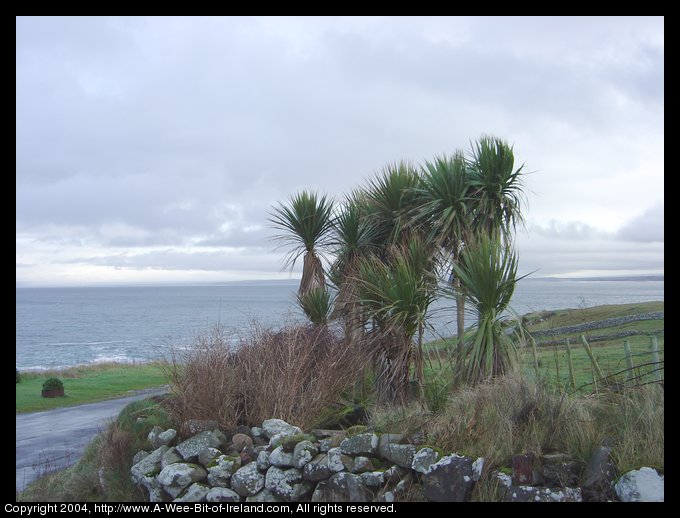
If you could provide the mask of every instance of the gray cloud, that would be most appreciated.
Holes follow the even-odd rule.
[[[618,237],[625,240],[644,243],[664,242],[664,202],[660,202],[633,219],[632,219],[621,228],[618,232]]]
[[[418,161],[465,146],[483,132],[496,133],[515,143],[518,159],[539,172],[527,179],[530,203],[526,218],[545,223],[532,229],[539,236],[580,242],[609,237],[644,242],[648,220],[627,223],[629,206],[650,206],[663,195],[663,18],[107,18],[18,17],[16,39],[16,197],[17,263],[31,264],[91,257],[93,266],[105,266],[103,256],[142,265],[145,253],[149,268],[198,268],[217,272],[218,260],[200,252],[245,248],[254,256],[273,249],[265,214],[272,204],[305,187],[341,196],[387,162],[402,158]],[[178,256],[157,250],[177,250]]]

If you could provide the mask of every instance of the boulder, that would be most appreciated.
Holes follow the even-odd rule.
[[[212,487],[208,492],[205,498],[206,502],[240,502],[240,496],[236,493],[230,489],[222,487]]]
[[[373,494],[365,485],[360,476],[345,472],[341,472],[333,475],[327,480],[318,483],[311,499],[312,502],[368,502],[372,500]]]
[[[378,453],[379,439],[377,435],[373,433],[361,433],[359,434],[345,438],[341,443],[340,448],[343,453],[349,455],[375,455]]]
[[[578,485],[579,481],[580,464],[567,455],[562,453],[556,453],[554,454],[547,454],[542,456],[543,472],[543,485],[547,487],[573,487]]]
[[[133,457],[132,461],[132,465],[134,465],[138,463],[143,459],[149,455],[149,451],[141,450],[136,453]]]
[[[245,434],[239,433],[232,436],[232,447],[235,451],[239,453],[248,447],[253,448],[253,441],[251,437]]]
[[[159,442],[158,437],[164,430],[161,426],[154,426],[147,436],[147,440],[151,445],[153,449],[157,449],[164,444]]]
[[[292,466],[301,470],[318,452],[317,446],[309,440],[303,440],[295,445],[292,458]]]
[[[415,471],[422,474],[426,473],[429,468],[432,464],[436,463],[439,458],[439,454],[433,449],[428,447],[424,447],[415,453],[410,467]]]
[[[175,447],[171,447],[162,455],[161,460],[161,466],[160,464],[161,469],[165,468],[167,465],[184,461],[177,451]]]
[[[238,469],[231,477],[231,488],[242,497],[246,497],[255,495],[262,489],[264,488],[265,481],[265,477],[257,468],[257,462],[251,462],[251,463]]]
[[[267,451],[260,451],[257,456],[256,462],[259,470],[263,472],[267,471],[271,465],[270,458],[271,453]]]
[[[281,436],[281,438],[302,433],[300,428],[289,424],[281,419],[267,419],[262,424],[262,434],[270,440],[270,444],[272,444],[271,439],[277,436]]]
[[[222,452],[216,448],[212,447],[208,447],[203,449],[200,453],[198,457],[198,462],[204,466],[206,466],[211,463],[211,462],[222,454]]]
[[[404,437],[402,434],[385,433],[380,435],[379,442],[379,452],[380,456],[385,457],[385,450],[386,446],[393,444],[399,444],[403,441]]]
[[[543,481],[542,470],[540,464],[540,462],[533,453],[526,453],[512,456],[512,480],[514,485],[540,485]]]
[[[392,463],[405,468],[410,469],[412,465],[413,459],[416,452],[416,447],[411,444],[386,444],[383,449],[383,457]]]
[[[582,492],[584,501],[609,501],[614,497],[613,482],[617,475],[617,471],[611,457],[611,448],[608,446],[600,446],[595,450],[585,468],[582,478]]]
[[[144,477],[139,485],[145,488],[147,492],[149,502],[156,503],[165,501],[165,495],[160,485],[157,481],[155,477]]]
[[[512,486],[506,491],[505,501],[510,502],[582,502],[582,497],[580,488],[552,488],[528,486]]]
[[[332,472],[339,472],[347,469],[352,466],[354,462],[352,458],[346,455],[344,455],[340,447],[335,448],[331,448],[327,453],[328,457],[328,466]]]
[[[141,483],[144,478],[154,476],[161,471],[161,459],[164,453],[168,450],[168,446],[161,446],[132,466],[131,471],[132,480],[137,484]]]
[[[483,457],[479,457],[473,462],[472,467],[473,473],[472,478],[475,482],[479,481],[482,475],[483,469],[485,463],[485,459]]]
[[[167,466],[159,473],[156,479],[165,492],[174,498],[178,497],[184,490],[194,483],[206,479],[207,473],[204,467],[197,464],[189,463],[175,463]]]
[[[210,447],[217,448],[224,442],[224,434],[218,431],[204,431],[184,441],[176,446],[177,452],[181,455],[183,459],[189,462],[194,462],[198,460],[198,457],[203,450]]]
[[[313,487],[308,481],[303,480],[302,473],[299,469],[293,468],[284,470],[273,465],[267,472],[265,479],[265,488],[272,492],[276,496],[285,501],[297,501],[301,499],[311,491]]]
[[[303,478],[308,481],[315,482],[328,479],[335,472],[329,468],[329,458],[327,454],[318,454],[309,462],[303,467]]]
[[[211,488],[203,484],[198,483],[194,483],[181,493],[179,497],[174,500],[174,502],[200,502],[205,501],[208,494]]]
[[[214,459],[207,465],[208,477],[208,481],[212,486],[227,487],[233,474],[241,467],[241,461],[239,457],[233,456],[221,455]]]
[[[250,496],[245,499],[245,502],[249,503],[254,502],[282,502],[282,500],[275,495],[268,489],[264,488],[255,495],[254,496]]]
[[[664,477],[659,475],[656,470],[649,467],[643,467],[638,470],[633,470],[626,473],[619,479],[615,485],[615,491],[619,499],[624,502],[664,502]]]
[[[360,474],[362,481],[366,487],[373,488],[379,488],[385,485],[385,479],[384,472],[378,471],[374,471],[372,472],[365,472]]]
[[[423,474],[422,478],[425,497],[431,501],[452,502],[462,502],[468,499],[474,483],[472,479],[473,474],[472,465],[472,459],[469,457],[464,457],[453,454],[444,457],[436,463],[431,465],[427,472]]]
[[[370,471],[374,468],[371,460],[367,457],[361,456],[356,456],[352,464],[348,469],[351,473],[359,474]]]
[[[293,467],[293,453],[286,453],[281,445],[272,451],[270,455],[269,460],[270,464],[280,467]]]
[[[218,422],[214,420],[206,420],[192,419],[184,422],[182,426],[183,436],[192,436],[200,433],[206,431],[210,431],[218,428]]]

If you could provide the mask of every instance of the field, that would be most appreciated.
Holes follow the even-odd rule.
[[[109,363],[86,366],[75,367],[64,370],[55,371],[21,372],[21,382],[16,385],[16,413],[40,411],[92,402],[129,395],[131,391],[165,385],[166,380],[158,363],[134,364]],[[53,376],[61,379],[64,384],[65,396],[56,398],[42,398],[41,391],[43,382],[48,378]]]

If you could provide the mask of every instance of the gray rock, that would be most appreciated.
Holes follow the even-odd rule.
[[[479,481],[482,475],[485,459],[481,457],[475,460],[472,465],[472,469],[473,473],[472,478],[475,482]]]
[[[145,457],[140,461],[131,467],[131,474],[133,482],[137,484],[141,483],[144,478],[154,476],[161,471],[161,459],[163,454],[168,450],[168,446],[161,446]]]
[[[163,430],[160,426],[155,426],[149,433],[147,437],[148,440],[154,449],[156,449],[163,445],[169,446],[170,444],[175,438],[177,434],[177,431],[173,429]]]
[[[262,434],[270,440],[277,436],[281,436],[281,438],[302,433],[300,428],[289,424],[282,420],[278,419],[267,419],[262,424]],[[274,444],[271,441],[270,444]]]
[[[253,502],[282,502],[282,500],[275,495],[269,490],[265,488],[258,492],[256,495],[248,497],[244,501],[248,503]]]
[[[512,456],[512,480],[514,485],[540,485],[543,481],[542,467],[539,459],[532,453],[525,453]]]
[[[374,471],[372,472],[367,472],[361,473],[360,477],[365,485],[370,488],[379,488],[385,485],[385,479],[384,472],[378,471]]]
[[[285,501],[298,501],[311,491],[313,485],[303,479],[302,474],[300,470],[295,468],[284,470],[273,465],[267,472],[265,480],[265,488],[269,490],[275,495]]]
[[[210,488],[203,484],[198,483],[194,483],[185,490],[179,497],[174,500],[176,502],[200,502],[205,501]]]
[[[205,499],[208,502],[240,502],[240,496],[236,493],[230,489],[222,487],[212,487],[208,492]]]
[[[292,458],[292,466],[301,470],[318,452],[318,448],[310,440],[303,440],[295,445]]]
[[[385,457],[385,446],[393,444],[399,444],[403,441],[404,437],[402,434],[385,433],[380,435],[379,442],[379,452],[380,456]]]
[[[319,454],[303,467],[303,478],[312,482],[316,482],[328,479],[335,472],[329,468],[329,457],[325,454]]]
[[[316,487],[312,496],[311,502],[368,502],[372,500],[373,494],[365,485],[360,476],[345,472],[341,472],[335,474],[325,481],[319,482]]]
[[[391,484],[396,484],[406,475],[408,471],[401,467],[394,465],[389,468],[383,472],[384,474],[384,479],[386,483]]]
[[[332,472],[339,472],[347,469],[353,465],[353,459],[348,456],[343,454],[342,449],[338,447],[336,448],[332,448],[327,452],[328,458],[328,466]]]
[[[353,473],[358,474],[370,471],[374,469],[371,461],[368,457],[360,456],[355,457],[352,466],[347,470]]]
[[[222,444],[224,435],[215,431],[204,431],[190,438],[176,446],[177,452],[182,456],[184,460],[191,462],[197,461],[199,455],[204,449],[209,447],[218,448]],[[219,434],[223,435],[221,438]]]
[[[253,438],[261,437],[263,435],[262,430],[262,428],[258,427],[251,427],[251,434]]]
[[[462,502],[468,499],[474,483],[472,479],[473,474],[472,467],[472,459],[469,457],[462,457],[454,454],[449,456],[445,456],[436,463],[431,465],[427,472],[422,476],[424,493],[426,498],[432,501],[451,502]]]
[[[149,455],[149,451],[142,450],[138,452],[133,456],[132,465],[134,465],[138,463]]]
[[[334,447],[334,442],[333,438],[323,438],[325,439],[321,439],[318,443],[318,447],[320,452],[325,453],[329,451],[330,449]]]
[[[158,440],[158,435],[165,430],[161,427],[156,425],[152,429],[148,434],[147,437],[148,442],[150,443],[153,449],[156,449],[163,445],[160,443],[156,444]]]
[[[265,450],[258,453],[256,462],[259,470],[263,472],[267,471],[271,465],[270,458],[271,453]]]
[[[280,467],[293,467],[293,453],[286,453],[281,445],[272,451],[270,455],[269,460],[270,464]]]
[[[617,472],[614,464],[611,458],[611,448],[607,446],[600,446],[594,452],[585,468],[582,478],[583,499],[586,501],[607,501],[612,499],[614,495],[613,487],[613,482],[617,476]]]
[[[374,455],[378,453],[379,439],[377,435],[373,433],[362,433],[354,436],[345,438],[341,443],[340,448],[342,452],[348,455]]]
[[[580,488],[551,488],[528,486],[512,486],[506,491],[505,501],[512,502],[582,502],[582,497]]]
[[[147,492],[147,498],[149,502],[155,503],[160,502],[164,502],[165,495],[160,485],[157,481],[155,477],[144,477],[142,481],[140,482],[140,486],[144,487]]]
[[[638,470],[633,470],[626,473],[621,477],[615,485],[615,491],[620,500],[624,502],[664,502],[664,477],[659,475],[656,470],[648,467],[643,467]]]
[[[179,496],[187,487],[206,478],[207,473],[204,467],[197,464],[189,463],[175,463],[167,466],[159,473],[156,479],[166,493],[175,498]]]
[[[232,438],[232,446],[236,452],[240,452],[247,448],[253,448],[253,442],[252,438],[245,434],[237,433]]]
[[[383,457],[392,463],[405,468],[410,469],[412,465],[413,459],[416,452],[416,447],[411,444],[386,444],[383,449]]]
[[[171,447],[162,455],[160,468],[162,469],[166,467],[167,465],[184,461],[177,451],[175,447]]]
[[[158,440],[161,445],[166,445],[170,446],[177,436],[177,431],[171,428],[166,430],[158,435]]]
[[[211,463],[211,462],[223,453],[218,449],[213,447],[208,447],[203,449],[200,453],[198,457],[198,462],[203,465],[206,466]]]
[[[256,462],[252,462],[247,465],[240,468],[231,476],[231,488],[242,497],[246,497],[255,495],[262,489],[264,488],[265,480],[265,476],[258,471]]]
[[[182,427],[186,435],[195,435],[205,431],[209,431],[218,428],[218,422],[214,420],[204,420],[192,419],[184,422]]]
[[[426,447],[421,449],[414,454],[411,466],[410,466],[413,470],[422,474],[426,473],[430,466],[438,461],[439,455],[436,451],[428,447]]]
[[[214,459],[207,465],[208,475],[208,481],[212,486],[227,487],[233,474],[241,467],[241,459],[237,456],[233,456],[221,455]]]

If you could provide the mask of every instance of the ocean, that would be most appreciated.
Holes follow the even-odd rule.
[[[294,301],[298,282],[294,281],[243,282],[206,286],[87,287],[73,288],[16,288],[16,365],[19,370],[53,368],[109,361],[147,361],[168,355],[171,347],[188,348],[198,335],[207,333],[218,323],[235,336],[255,320],[274,327],[286,322],[305,321]],[[664,281],[586,281],[526,278],[518,283],[511,306],[517,314],[533,311],[664,300]],[[455,334],[455,310],[452,301],[440,300],[432,306],[430,319],[433,329],[427,332],[426,339]]]

